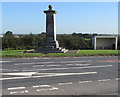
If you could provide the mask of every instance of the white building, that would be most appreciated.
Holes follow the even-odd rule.
[[[92,43],[92,45],[94,49],[94,50],[99,49],[110,49],[117,50],[117,36],[94,36]]]

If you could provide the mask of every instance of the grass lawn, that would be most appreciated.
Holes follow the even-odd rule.
[[[0,56],[5,57],[63,57],[61,56],[65,57],[72,56],[70,57],[74,56],[72,57],[82,56],[86,56],[101,55],[101,56],[108,55],[116,55],[116,56],[120,55],[120,50],[79,50],[78,53],[73,54],[71,53],[51,53],[47,54],[35,53],[23,53],[21,52],[26,50],[5,50],[7,51],[0,51],[1,52],[0,55]]]

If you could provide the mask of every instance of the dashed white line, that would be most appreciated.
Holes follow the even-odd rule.
[[[56,66],[62,66],[60,65],[45,65],[49,67]]]
[[[69,85],[74,84],[72,82],[69,82],[65,83],[58,83],[58,85]]]
[[[103,79],[101,80],[97,80],[100,82],[110,81],[110,79]]]
[[[12,61],[0,61],[0,63],[3,63],[10,62]]]
[[[10,92],[10,94],[17,94],[17,91],[12,91],[14,92]]]
[[[37,89],[38,93],[40,91],[47,91],[58,90],[60,88],[54,87],[50,88],[48,88],[42,89]]]
[[[52,87],[49,85],[35,85],[37,86],[32,86],[33,88],[44,87]]]
[[[91,83],[93,81],[79,81],[81,82],[77,82],[80,83]]]
[[[91,64],[89,64],[65,64],[68,66],[87,66]]]
[[[48,90],[58,90],[60,88],[54,87],[53,87]]]
[[[43,67],[45,65],[35,65],[32,67]]]
[[[28,93],[28,90],[23,90],[25,91],[21,91],[21,93]]]
[[[16,90],[21,89],[25,89],[25,87],[11,87],[13,88],[8,88],[8,90]]]
[[[62,63],[71,63],[82,62],[88,62],[93,60],[83,60],[81,61],[71,61],[59,62]]]
[[[115,78],[115,80],[120,80],[120,78]]]

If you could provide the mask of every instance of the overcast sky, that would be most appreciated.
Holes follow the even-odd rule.
[[[61,34],[65,33],[66,34],[70,34],[74,32],[80,33],[84,32],[85,33],[91,32],[89,33],[96,33],[113,34],[117,34],[118,32],[118,3],[116,2],[3,2],[2,5],[2,32],[4,33],[9,30],[10,31],[11,31],[15,34],[28,34],[32,32],[33,34],[37,34],[43,32],[45,32],[45,21],[46,21],[44,12],[43,11],[48,9],[48,5],[51,4],[53,5],[53,9],[59,12],[56,15],[56,22],[57,34]]]

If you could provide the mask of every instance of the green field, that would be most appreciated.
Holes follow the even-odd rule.
[[[99,56],[97,55],[102,56],[108,56],[106,55],[116,56],[120,55],[120,50],[78,50],[78,53],[73,54],[71,53],[51,53],[47,54],[35,53],[23,53],[21,52],[26,50],[7,50],[5,51],[1,51],[0,56],[5,57],[63,57],[61,56],[66,57],[70,57],[68,56],[72,57],[73,55],[73,57],[82,56],[96,56],[94,55]]]

